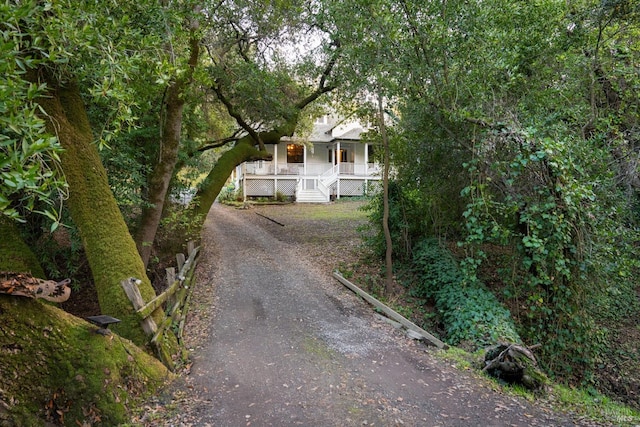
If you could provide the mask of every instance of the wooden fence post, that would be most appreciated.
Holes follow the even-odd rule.
[[[138,288],[138,284],[141,280],[131,277],[130,278],[122,281],[121,284],[124,289],[127,296],[133,305],[133,306],[136,311],[145,305],[145,303],[142,297]],[[142,320],[141,324],[144,331],[147,335],[153,335],[157,330],[157,326],[155,322],[151,317],[147,317]]]
[[[182,253],[177,253],[176,255],[177,267],[178,271],[181,271],[184,265],[185,261],[185,255]]]
[[[175,281],[176,279],[176,274],[175,269],[174,267],[170,267],[165,269],[166,273],[167,285],[167,289],[170,288]],[[172,294],[167,300],[168,305],[171,306],[175,303],[175,296]]]

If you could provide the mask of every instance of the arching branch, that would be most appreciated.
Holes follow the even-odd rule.
[[[202,146],[197,149],[196,152],[203,152],[208,151],[208,150],[217,148],[222,147],[232,142],[235,142],[239,140],[239,137],[235,136],[231,136],[231,137],[224,138],[222,139],[209,142]]]
[[[317,87],[312,93],[295,104],[296,109],[299,111],[305,107],[313,102],[323,94],[332,91],[337,87],[334,85],[327,85],[327,81],[337,61],[338,56],[338,52],[336,51],[331,59],[330,59],[322,73]],[[340,45],[339,42],[334,42],[334,43],[338,49]]]
[[[259,145],[261,151],[265,150],[264,144],[256,130],[251,127],[244,119],[241,115],[239,111],[238,112],[230,101],[223,93],[218,82],[215,83],[212,88],[216,94],[218,98],[223,104],[226,108],[229,115],[235,119],[239,126],[241,126],[249,135],[255,143]]]

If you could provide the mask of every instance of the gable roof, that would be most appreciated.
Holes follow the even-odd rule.
[[[312,143],[329,143],[341,140],[344,141],[360,141],[360,136],[364,131],[360,123],[354,120],[349,121],[332,116],[328,116],[326,123],[315,123],[312,131],[308,137],[304,139]],[[288,142],[302,140],[295,135],[291,138],[282,138],[282,140]]]

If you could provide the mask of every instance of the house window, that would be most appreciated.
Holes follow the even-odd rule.
[[[334,161],[334,164],[337,164],[338,160],[339,159],[341,163],[345,163],[349,160],[347,160],[348,156],[348,151],[345,149],[341,149],[336,151],[337,155]],[[332,153],[333,154],[331,149],[329,149],[328,152],[328,161],[332,163],[333,157]]]
[[[341,149],[340,151],[339,149],[340,162],[345,163],[349,160],[347,160],[347,155],[348,153],[346,149]]]
[[[320,124],[320,125],[329,123],[328,122],[328,116],[326,115],[324,115],[317,118],[316,117],[315,124]]]
[[[301,145],[291,144],[287,144],[287,163],[304,163],[304,147]]]

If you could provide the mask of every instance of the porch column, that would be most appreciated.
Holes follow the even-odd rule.
[[[247,178],[246,177],[246,173],[243,177],[242,181],[243,193],[243,202],[246,202],[247,200],[246,183]]]
[[[307,149],[306,145],[303,145],[303,175],[306,176],[307,174]]]
[[[337,159],[337,167],[338,177],[336,181],[336,198],[340,200],[340,173],[341,157],[342,159],[341,152],[341,146],[339,140],[336,145],[337,145],[336,151]]]
[[[278,144],[274,144],[274,152],[273,161],[274,171],[274,175],[278,175],[278,165],[277,161],[278,149]]]
[[[332,147],[332,151],[331,164],[332,170],[334,167],[337,163],[336,145],[335,143]]]
[[[365,143],[364,150],[364,173],[365,171],[364,175],[367,176],[368,174],[368,143]]]

